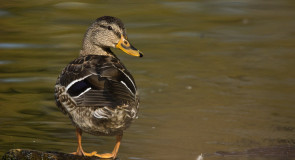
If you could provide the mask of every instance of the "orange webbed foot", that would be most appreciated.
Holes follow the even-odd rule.
[[[98,153],[96,151],[90,152],[92,153],[87,153],[83,151],[79,151],[71,153],[72,154],[82,156],[94,156]]]

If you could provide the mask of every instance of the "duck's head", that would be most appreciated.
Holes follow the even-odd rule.
[[[128,40],[125,27],[121,20],[115,17],[108,16],[104,16],[97,19],[96,20],[88,29],[85,35],[83,45],[83,50],[82,48],[81,53],[82,55],[93,54],[108,54],[108,52],[111,47],[114,48],[118,48],[125,52],[126,53],[133,56],[142,57],[143,53],[138,50],[134,47],[131,44]]]

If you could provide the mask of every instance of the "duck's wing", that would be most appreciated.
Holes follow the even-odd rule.
[[[89,55],[87,56],[79,57],[71,63],[65,68],[60,76],[57,81],[56,87],[61,86],[65,87],[64,91],[67,96],[71,97],[77,107],[81,106],[98,107],[102,107],[106,106],[114,108],[121,105],[131,103],[135,101],[136,97],[136,85],[132,76],[127,70],[124,65],[120,63],[119,59],[113,57],[105,56],[99,56]],[[57,104],[61,104],[57,100]]]

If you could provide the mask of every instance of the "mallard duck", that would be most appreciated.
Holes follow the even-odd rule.
[[[109,16],[104,16],[97,19],[88,29],[84,37],[83,44],[79,57],[74,60],[63,69],[57,80],[55,87],[55,95],[56,103],[63,113],[69,116],[73,124],[76,128],[76,132],[78,143],[77,151],[72,154],[84,156],[96,156],[102,158],[116,158],[122,138],[124,130],[129,127],[131,123],[137,116],[139,104],[139,99],[136,85],[134,79],[130,73],[120,60],[115,55],[110,48],[117,48],[128,54],[134,56],[141,57],[144,55],[129,43],[124,25],[120,19]],[[99,154],[95,151],[88,153],[84,152],[82,148],[81,141],[82,132],[86,132],[94,135],[103,136],[116,136],[116,143],[112,153]]]

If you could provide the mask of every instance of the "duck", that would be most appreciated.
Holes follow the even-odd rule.
[[[55,96],[56,104],[63,113],[67,115],[76,129],[77,142],[78,142],[77,150],[71,154],[83,156],[93,156],[101,158],[116,159],[122,139],[124,130],[128,128],[133,120],[136,119],[139,107],[139,98],[136,84],[134,78],[117,56],[112,52],[111,48],[117,48],[132,56],[139,57],[143,57],[143,53],[137,49],[129,42],[123,22],[118,18],[111,16],[102,16],[94,21],[85,33],[79,56],[66,66],[58,77],[55,86]],[[84,132],[98,136],[116,136],[116,142],[112,153],[103,153],[99,154],[95,151],[88,153],[83,151],[82,144],[82,133]]]

